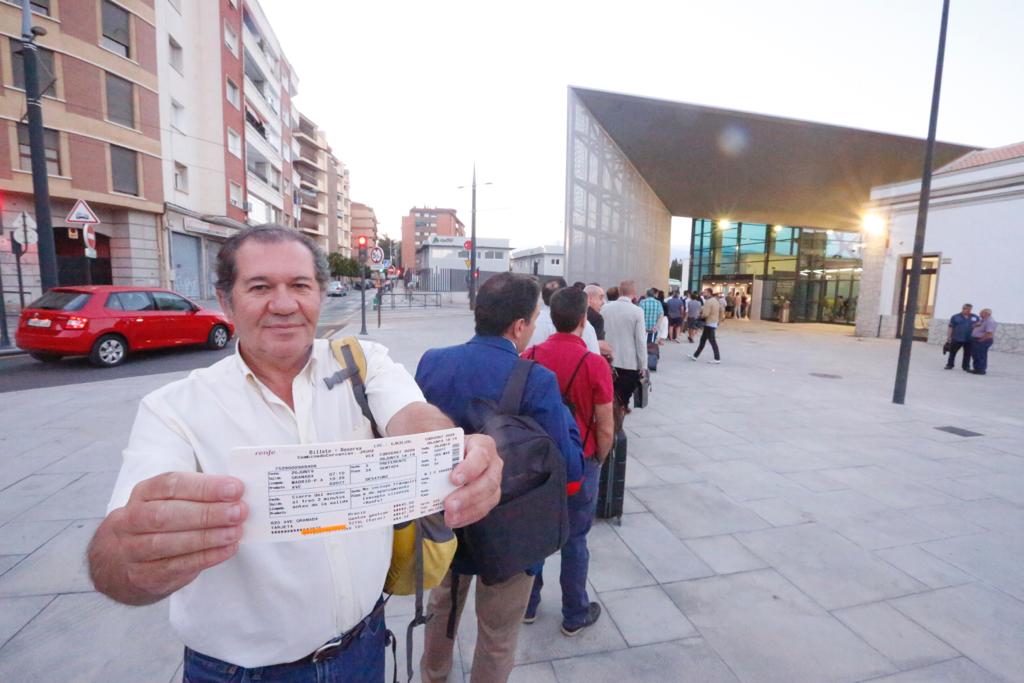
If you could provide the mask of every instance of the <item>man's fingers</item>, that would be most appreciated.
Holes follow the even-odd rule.
[[[497,460],[478,477],[459,489],[450,494],[445,500],[445,520],[447,525],[452,528],[465,526],[481,519],[498,503],[500,496],[501,473],[502,469],[500,460]]]
[[[201,502],[236,501],[240,499],[244,488],[243,483],[236,478],[228,476],[189,472],[168,472],[140,482],[132,492],[132,498],[143,501],[166,500],[185,500]]]
[[[224,527],[189,531],[143,534],[130,537],[125,541],[125,554],[132,562],[150,562],[167,559],[231,545],[236,543],[241,539],[242,531],[240,526]]]
[[[465,439],[465,458],[453,470],[450,477],[453,484],[460,486],[477,478],[487,469],[493,457],[498,458],[495,444],[492,437],[484,435],[468,435]]]
[[[156,594],[169,594],[190,583],[198,574],[231,558],[238,551],[238,543],[213,548],[152,562],[138,563],[129,566],[129,580],[136,586],[146,591]]]
[[[124,531],[130,534],[140,534],[187,531],[218,528],[238,525],[247,517],[248,509],[244,502],[203,503],[183,500],[156,500],[131,505],[126,508]]]

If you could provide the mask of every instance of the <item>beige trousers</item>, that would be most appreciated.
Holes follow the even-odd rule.
[[[488,586],[477,580],[476,593],[477,637],[470,678],[470,683],[504,683],[508,678],[514,665],[514,658],[519,630],[529,599],[534,579],[524,572],[501,584]],[[447,638],[447,627],[451,606],[451,572],[449,571],[440,586],[431,592],[428,611],[434,615],[426,625],[424,654],[421,660],[421,675],[423,683],[444,683],[452,667],[454,640]],[[459,579],[456,621],[456,635],[470,585],[475,577],[462,575]]]

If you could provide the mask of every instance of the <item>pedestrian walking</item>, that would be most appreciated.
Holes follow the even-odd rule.
[[[473,412],[480,399],[498,403],[520,360],[518,355],[528,347],[539,313],[539,286],[531,276],[508,272],[495,275],[479,287],[474,314],[476,335],[462,345],[426,351],[419,364],[415,377],[427,400],[437,406],[461,428],[473,431]],[[470,681],[477,682],[506,681],[512,669],[518,633],[531,593],[534,576],[521,571],[505,581],[490,585],[476,580],[475,605],[478,627]],[[476,562],[462,552],[465,544],[461,541],[453,565],[439,587],[430,592],[429,612],[436,616],[427,623],[421,669],[422,680],[428,683],[446,681],[452,667],[454,639],[473,577],[481,572]],[[529,370],[518,413],[534,420],[554,441],[565,460],[569,497],[578,492],[583,470],[579,432],[562,401],[556,376],[550,370],[535,364]],[[452,637],[448,635],[450,620]],[[456,604],[453,612],[453,591]]]
[[[725,310],[725,317],[730,318],[734,317],[736,306],[736,290],[731,288],[725,298],[726,303]]]
[[[292,542],[239,544],[248,509],[242,500],[243,482],[227,475],[232,448],[371,439],[374,434],[349,381],[332,388],[325,382],[342,370],[327,341],[314,338],[329,275],[326,256],[316,242],[296,230],[274,225],[245,228],[228,239],[218,252],[216,289],[219,303],[234,325],[239,342],[233,355],[160,388],[142,398],[105,517],[87,550],[90,576],[97,590],[124,605],[150,605],[169,596],[171,624],[185,645],[183,673],[185,681],[308,680],[384,681],[386,633],[382,593],[392,553],[392,528],[385,527]],[[427,402],[412,377],[377,343],[358,341],[365,361],[366,412],[392,436],[452,427],[452,420]],[[452,483],[464,484],[445,500],[445,523],[457,528],[483,518],[498,502],[502,463],[490,436],[468,436],[464,461],[452,471]]]
[[[712,295],[712,291],[708,287],[705,291],[707,298],[701,310],[701,317],[703,321],[703,326],[701,339],[695,352],[689,358],[695,362],[705,347],[705,343],[710,343],[714,356],[710,363],[717,364],[721,362],[719,349],[716,338],[716,331],[721,321],[722,311],[722,305],[720,300]]]
[[[994,342],[994,335],[998,325],[992,315],[991,309],[986,308],[981,310],[979,319],[972,328],[971,349],[973,368],[971,372],[978,375],[985,375],[987,371],[988,352]]]
[[[569,499],[569,541],[561,548],[560,582],[562,593],[562,634],[573,637],[597,621],[601,612],[600,604],[590,601],[586,587],[589,559],[586,539],[594,517],[601,465],[612,447],[613,431],[613,392],[611,371],[607,362],[599,356],[588,352],[581,338],[588,306],[587,296],[572,287],[557,291],[551,298],[551,313],[557,332],[540,345],[528,349],[522,356],[534,360],[555,373],[563,400],[574,416],[583,446],[583,479],[579,493]],[[524,617],[525,624],[535,621],[543,583],[543,563],[536,571],[531,596]]]
[[[606,338],[612,347],[615,374],[614,385],[616,397],[622,407],[628,412],[630,400],[645,370],[647,359],[645,313],[630,301],[636,292],[634,281],[623,281],[618,288],[615,300],[609,300],[602,310],[605,323]],[[609,295],[613,293],[610,287]]]
[[[970,303],[965,303],[960,312],[952,316],[949,323],[947,333],[947,358],[945,369],[952,369],[955,364],[955,359],[958,351],[962,350],[962,360],[961,364],[962,370],[970,372],[972,351],[971,346],[973,328],[980,320],[979,316],[972,313],[973,308]]]
[[[699,329],[703,326],[703,322],[700,316],[703,304],[700,296],[698,292],[692,292],[690,298],[686,303],[687,319],[686,325],[687,329],[687,334],[689,343],[695,343],[694,339]]]

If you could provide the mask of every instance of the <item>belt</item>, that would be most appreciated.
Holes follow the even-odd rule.
[[[329,660],[342,653],[357,639],[373,620],[383,614],[387,600],[381,597],[370,613],[351,629],[321,646],[312,653],[290,664],[316,663]]]

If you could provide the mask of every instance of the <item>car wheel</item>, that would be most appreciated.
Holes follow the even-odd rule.
[[[61,356],[56,354],[38,353],[33,352],[28,355],[32,358],[38,361],[50,363],[60,361]]]
[[[230,338],[230,334],[227,327],[223,325],[217,324],[211,330],[208,336],[207,344],[207,348],[213,350],[219,350],[224,348],[227,344]]]
[[[101,336],[94,344],[89,357],[91,364],[100,367],[113,367],[119,365],[124,361],[127,354],[127,344],[123,337],[112,334]]]

